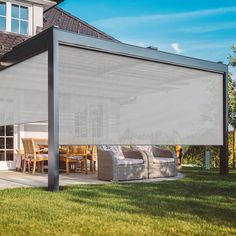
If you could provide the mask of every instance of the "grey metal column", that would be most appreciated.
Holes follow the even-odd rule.
[[[59,103],[58,92],[59,88],[58,81],[58,48],[59,48],[57,39],[56,34],[54,29],[52,29],[50,36],[48,48],[48,149],[49,156],[48,165],[48,189],[51,191],[59,191]]]
[[[228,73],[224,73],[223,76],[223,136],[223,146],[220,147],[220,173],[221,175],[225,175],[229,173],[228,162]]]

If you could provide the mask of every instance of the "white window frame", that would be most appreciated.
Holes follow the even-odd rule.
[[[12,24],[12,20],[17,20],[18,22],[18,32],[14,32],[12,33],[16,33],[24,35],[28,35],[29,33],[29,7],[21,5],[22,4],[18,4],[12,3],[11,6],[11,26]],[[27,8],[28,17],[27,20],[21,18],[21,13],[20,15],[21,9],[22,8]],[[21,21],[23,22],[27,22],[27,33],[25,34],[21,33]],[[18,11],[19,17],[17,18],[12,16],[12,8],[13,6],[17,6],[18,7]]]
[[[1,2],[5,2],[6,4],[6,30],[4,31],[11,32],[12,32],[11,28],[12,12],[12,5],[16,5],[29,8],[28,9],[28,33],[26,34],[21,34],[24,35],[32,36],[33,34],[33,4],[28,3],[24,3],[17,1],[11,0],[13,1],[1,0],[0,0]],[[19,32],[18,34],[20,34]]]
[[[1,15],[0,13],[0,17],[5,18],[6,20],[5,29],[4,30],[5,32],[7,28],[7,5],[5,1],[0,1],[0,3],[5,3],[6,9],[6,14],[5,15]]]
[[[0,151],[3,152],[4,152],[4,160],[0,160],[0,162],[2,161],[9,162],[14,161],[14,127],[13,125],[9,125],[13,127],[13,135],[9,136],[8,134],[7,136],[7,130],[6,132],[7,126],[1,126],[4,127],[4,135],[1,135],[0,138],[3,139],[4,139],[4,148],[0,148]],[[12,145],[13,148],[7,148],[6,143],[7,145],[7,140],[8,138],[12,139],[13,143],[13,147]],[[13,152],[13,160],[7,160],[7,153],[8,151]]]

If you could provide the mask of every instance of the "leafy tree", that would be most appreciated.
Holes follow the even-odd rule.
[[[229,72],[228,79],[228,95],[229,101],[228,105],[229,119],[229,123],[233,128],[233,132],[229,132],[229,164],[235,168],[236,164],[236,81],[233,81],[231,72],[230,74]],[[184,162],[187,163],[196,164],[202,166],[205,152],[205,147],[199,146],[188,146],[187,151],[184,156]],[[212,166],[214,167],[218,167],[219,165],[219,149],[218,147],[210,146],[209,149],[211,153],[212,159]],[[236,46],[235,44],[232,48],[232,54],[229,58],[229,63],[231,66],[236,67]]]
[[[232,125],[233,129],[233,168],[235,168],[236,160],[235,148],[236,144],[236,82],[232,80],[232,75],[233,74],[229,73],[228,83],[228,87],[229,105],[229,123]],[[231,66],[236,67],[236,46],[235,44],[232,48],[233,56],[232,54],[229,58],[229,62]]]
[[[234,67],[236,67],[236,44],[232,46],[232,49],[233,55],[232,55],[229,57],[230,65]]]
[[[233,81],[231,72],[230,74],[229,72],[228,79],[228,98],[229,100],[228,104],[229,120],[229,124],[233,127],[233,131],[229,133],[229,165],[235,168],[236,164],[236,81]],[[204,146],[183,146],[184,152],[184,156],[183,160],[185,164],[195,164],[199,166],[203,166],[204,162],[205,148]],[[212,160],[211,158],[212,163],[211,163],[213,167],[219,167],[219,147],[215,146],[214,146],[209,147],[209,149],[211,154]],[[229,63],[231,66],[236,68],[236,46],[235,44],[232,48],[232,54],[229,58]],[[173,149],[174,151],[173,147],[171,147],[171,151]],[[166,145],[165,148],[167,148]]]

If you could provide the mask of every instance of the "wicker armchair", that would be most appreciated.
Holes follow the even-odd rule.
[[[120,155],[111,150],[104,150],[98,147],[98,179],[102,180],[115,181],[135,180],[148,178],[148,165],[147,156],[144,152],[140,151],[127,150],[123,151],[123,157],[119,156]]]
[[[168,177],[172,177],[177,175],[177,158],[175,153],[168,150],[164,150],[156,147],[155,146],[151,146],[149,151],[144,152],[147,154],[149,165],[148,172],[148,176],[151,180],[151,178]]]

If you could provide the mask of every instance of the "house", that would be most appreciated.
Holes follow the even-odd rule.
[[[56,6],[57,2],[49,1],[32,1],[27,5],[22,1],[17,4],[5,1],[0,1],[0,26],[3,33],[1,69],[0,123],[5,124],[17,124],[14,126],[0,127],[0,169],[9,169],[14,168],[14,154],[17,149],[21,149],[21,137],[49,137],[49,165],[48,177],[50,189],[57,190],[59,185],[58,151],[59,145],[88,144],[92,145],[113,144],[135,145],[144,144],[175,145],[179,144],[192,145],[216,145],[221,147],[221,173],[225,175],[228,171],[227,146],[228,125],[227,120],[227,77],[228,69],[227,65],[203,60],[120,43],[115,39],[67,13]],[[84,105],[85,115],[81,109]],[[46,29],[52,25],[58,26]],[[90,36],[81,36],[82,33]],[[88,114],[89,107],[92,111]],[[49,125],[47,129],[47,120]]]
[[[114,38],[99,30],[78,18],[65,11],[58,6],[61,0],[56,1],[48,0],[0,0],[0,64],[4,57],[6,57],[7,53],[14,50],[19,44],[54,25],[61,29],[106,40],[115,41],[119,41]],[[24,125],[0,127],[0,170],[5,170],[15,168],[14,157],[16,150],[22,148],[21,139],[23,137],[47,137],[47,123],[35,123],[33,124],[26,124]]]

